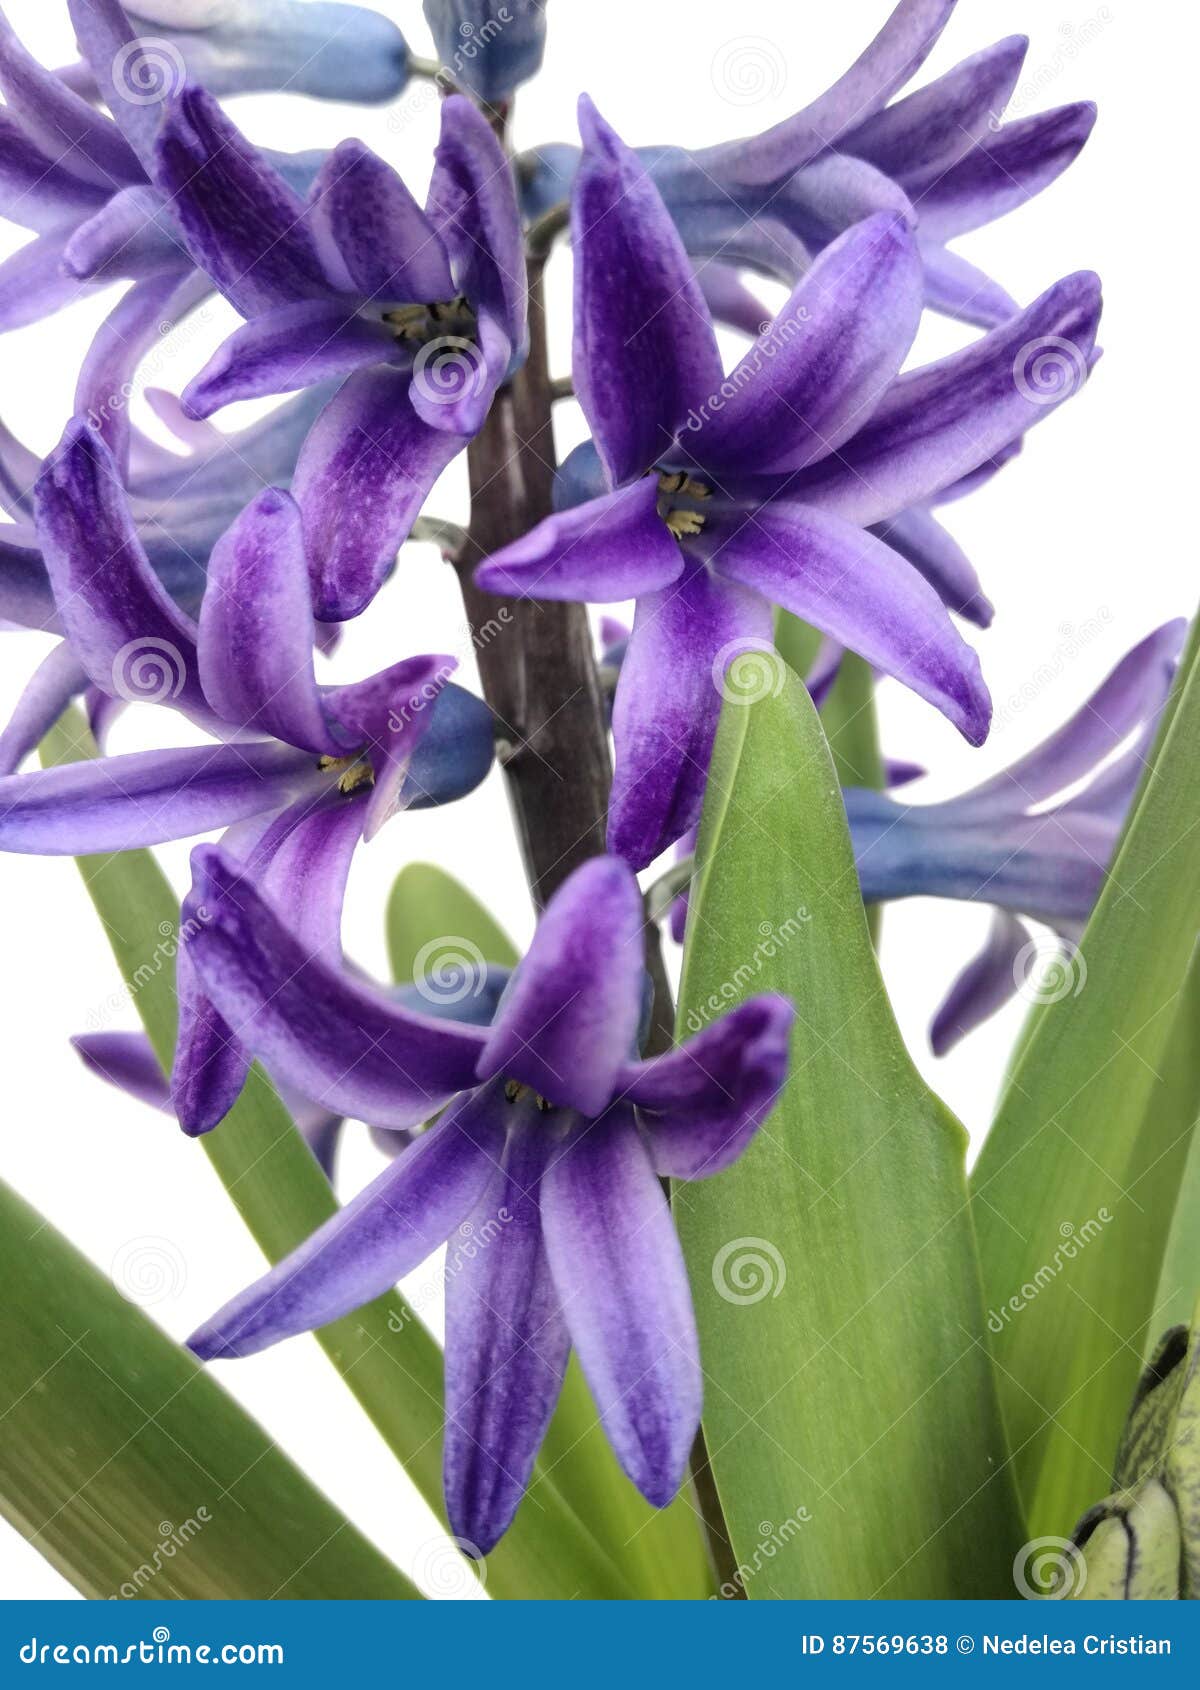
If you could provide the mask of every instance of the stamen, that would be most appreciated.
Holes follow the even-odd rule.
[[[705,483],[694,478],[686,471],[668,472],[661,470],[658,474],[659,497],[657,510],[671,533],[678,539],[698,535],[705,525],[705,514],[685,506],[677,506],[671,502],[676,498],[699,502],[712,498],[712,488]]]
[[[510,1104],[517,1102],[526,1089],[520,1082],[513,1080],[505,1081],[504,1092],[505,1098]]]
[[[359,752],[345,757],[322,756],[317,763],[321,772],[341,771],[337,785],[340,792],[348,795],[362,788],[372,786],[375,778],[374,769],[366,756]]]
[[[701,513],[679,508],[675,508],[668,511],[665,518],[666,524],[671,533],[678,538],[697,535],[702,531],[705,525],[705,517]]]

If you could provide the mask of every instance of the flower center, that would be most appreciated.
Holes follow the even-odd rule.
[[[383,313],[383,319],[393,330],[398,342],[422,345],[449,337],[461,338],[473,342],[477,335],[477,323],[475,314],[464,295],[450,301],[403,305]]]
[[[712,497],[712,489],[706,484],[693,478],[685,471],[674,472],[658,471],[658,513],[672,534],[678,539],[699,534],[705,526],[706,514],[697,505]]]
[[[521,1082],[510,1079],[505,1082],[504,1089],[505,1098],[510,1104],[516,1102],[532,1090]],[[537,1095],[535,1100],[539,1113],[550,1113],[554,1107],[552,1103],[541,1095]]]
[[[338,790],[345,794],[350,794],[360,789],[373,786],[375,777],[373,768],[365,753],[357,753],[343,757],[322,756],[317,763],[321,772],[339,771]]]

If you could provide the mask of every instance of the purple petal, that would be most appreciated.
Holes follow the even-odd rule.
[[[742,280],[738,266],[713,259],[697,266],[697,279],[714,323],[741,331],[753,338],[758,336],[770,321],[770,312]]]
[[[552,1104],[598,1115],[611,1101],[618,1072],[635,1044],[641,1012],[644,963],[643,910],[636,879],[623,862],[609,857],[593,859],[573,872],[542,914],[531,947],[504,997],[478,1060],[480,1078],[501,1074],[524,1082]]]
[[[192,269],[192,262],[166,202],[156,189],[146,185],[126,188],[108,200],[92,215],[72,228],[63,251],[64,272],[81,280],[108,281],[130,277],[147,278],[170,271],[182,276]]]
[[[687,1274],[667,1203],[629,1108],[617,1106],[596,1122],[582,1121],[542,1176],[541,1199],[544,1233],[551,1269],[571,1335],[608,1438],[626,1474],[655,1507],[665,1506],[679,1489],[700,1417],[702,1387],[697,1340]]]
[[[1096,107],[1086,102],[1035,115],[1003,126],[998,133],[976,147],[958,165],[928,185],[920,198],[921,233],[931,241],[944,242],[985,225],[1019,207],[1054,181],[1078,156],[1095,125]]]
[[[766,184],[781,181],[826,150],[834,147],[842,136],[885,107],[892,95],[916,74],[938,40],[956,4],[956,0],[900,0],[879,33],[851,68],[809,107],[757,137],[738,144],[738,172],[746,183]],[[697,158],[704,163],[710,154],[700,153]]]
[[[992,708],[976,654],[961,637],[937,594],[915,570],[874,536],[825,513],[781,500],[713,526],[714,564],[720,574],[752,588],[829,635],[939,708],[972,744],[983,743]]]
[[[999,910],[994,914],[986,945],[957,978],[935,1016],[929,1031],[931,1049],[936,1056],[946,1055],[958,1042],[999,1010],[1015,995],[1021,984],[1020,960],[1031,944],[1029,930],[1007,911]]]
[[[9,112],[20,121],[26,133],[55,161],[70,168],[75,174],[106,187],[138,180],[141,174],[136,158],[111,118],[93,108],[53,73],[37,62],[22,45],[6,19],[0,13],[0,85]]]
[[[0,263],[0,332],[6,332],[42,320],[62,308],[94,293],[101,284],[79,281],[64,268],[64,250],[70,239],[70,228],[60,228],[26,243]]]
[[[73,413],[84,418],[109,447],[124,479],[128,471],[130,432],[129,412],[135,373],[145,354],[209,292],[206,278],[175,272],[138,282],[128,289],[95,336],[85,357],[76,387]]]
[[[382,322],[359,315],[342,300],[304,300],[272,309],[235,331],[185,389],[183,399],[187,413],[194,418],[206,418],[233,401],[290,392],[344,376],[364,367],[398,360],[396,343]]]
[[[925,299],[928,307],[956,320],[988,330],[998,327],[1017,315],[1020,307],[1006,291],[975,266],[946,248],[931,242],[921,242],[925,281]]]
[[[326,297],[331,290],[306,223],[303,201],[227,118],[217,103],[201,89],[185,87],[166,107],[157,137],[155,181],[170,200],[192,258],[244,316],[251,317],[301,298]]]
[[[106,201],[107,188],[83,180],[58,160],[58,149],[50,156],[35,143],[5,107],[0,110],[0,211],[6,219],[38,233],[47,233],[66,223],[85,218]]]
[[[238,746],[202,746],[108,757],[0,779],[0,849],[40,855],[81,855],[124,850],[193,836],[285,805],[317,778],[311,757],[273,742]]]
[[[456,291],[442,241],[398,174],[359,140],[346,140],[329,153],[314,181],[309,204],[309,220],[329,270],[336,261],[343,267],[347,290],[369,301],[395,304],[452,300]]]
[[[991,779],[943,807],[944,813],[969,814],[973,820],[1013,811],[1014,804],[1023,811],[1063,792],[1097,768],[1135,729],[1155,721],[1167,700],[1187,629],[1186,623],[1177,619],[1158,628],[1127,653],[1082,707],[1059,729],[1029,753]]]
[[[314,630],[307,564],[299,509],[289,495],[268,487],[243,513],[213,549],[200,617],[198,659],[200,679],[206,699],[224,720],[318,754],[339,755],[355,748],[338,738],[325,717],[315,679],[313,650]]]
[[[195,1138],[215,1128],[237,1101],[250,1068],[251,1057],[213,1006],[196,975],[186,944],[177,958],[176,983],[179,1016],[170,1087],[171,1106],[184,1133]]]
[[[538,1201],[539,1181],[555,1143],[533,1103],[509,1105],[509,1117],[522,1117],[509,1131],[503,1171],[496,1173],[473,1213],[449,1242],[446,1270],[446,1347],[444,1483],[451,1532],[485,1556],[509,1527],[521,1500],[562,1385],[570,1341],[546,1257]]]
[[[145,48],[138,46],[139,37],[118,0],[68,0],[68,8],[76,39],[90,69],[105,105],[115,118],[127,142],[148,173],[153,171],[155,141],[161,116],[161,99],[146,99],[147,81],[151,89],[160,85],[163,78],[170,80],[172,66],[155,63],[152,38]],[[175,76],[183,75],[181,62]]]
[[[0,527],[0,617],[14,626],[61,634],[63,629],[43,559],[31,530],[23,524]]]
[[[205,908],[208,917],[187,940],[203,984],[224,1019],[281,1081],[333,1111],[387,1127],[412,1127],[426,1120],[457,1091],[471,1084],[485,1037],[481,1030],[404,1012],[385,994],[320,959],[284,925],[256,889],[211,847],[199,847],[193,854],[193,901]]]
[[[265,1276],[226,1305],[188,1340],[193,1351],[204,1360],[250,1355],[292,1336],[324,1326],[388,1291],[430,1255],[474,1208],[494,1175],[504,1143],[504,1099],[495,1091],[470,1094],[358,1195]]]
[[[71,1043],[89,1069],[110,1084],[152,1107],[165,1112],[171,1108],[167,1081],[147,1036],[141,1033],[96,1033],[72,1037]]]
[[[87,686],[87,677],[68,642],[63,642],[52,649],[39,665],[17,702],[12,715],[0,735],[0,776],[12,775],[58,720],[68,705]]]
[[[670,1053],[641,1064],[631,1064],[621,1077],[625,1100],[635,1105],[659,1176],[691,1180],[708,1177],[729,1167],[743,1152],[773,1107],[787,1076],[789,1035],[796,1014],[789,1000],[778,996],[761,996],[744,1003]]]
[[[923,300],[922,269],[914,237],[901,220],[885,215],[862,222],[827,248],[775,319],[723,384],[720,400],[707,414],[689,421],[679,440],[687,454],[719,474],[784,472],[798,469],[832,452],[861,428],[899,372],[920,323]]]
[[[467,98],[452,96],[441,103],[441,128],[427,204],[428,216],[449,255],[460,291],[468,298],[478,317],[492,318],[514,352],[524,344],[526,333],[526,275],[523,238],[513,173],[496,136],[484,115]]]
[[[771,614],[758,598],[691,562],[680,582],[640,598],[614,704],[613,723],[616,764],[608,821],[608,847],[640,871],[698,821],[729,663],[739,654],[773,649]]]
[[[571,207],[575,264],[575,381],[578,395],[613,486],[646,472],[658,461],[691,412],[720,390],[723,370],[708,309],[681,240],[659,194],[638,158],[603,120],[586,97],[580,102],[580,124],[585,146]]]
[[[359,615],[378,591],[436,479],[467,443],[462,436],[429,428],[413,410],[408,372],[379,367],[353,374],[320,414],[309,434],[297,463],[293,491],[302,513],[311,571],[315,614],[323,620],[340,621]]]
[[[79,417],[70,422],[55,453],[46,462],[35,494],[39,537],[64,628],[85,670],[99,689],[129,700],[171,703],[207,722],[211,715],[199,685],[194,623],[178,609],[155,575],[140,541],[113,456],[101,438]]]
[[[901,184],[914,199],[962,159],[980,141],[987,138],[998,113],[1003,112],[1017,84],[1029,45],[1027,37],[1013,36],[975,54],[933,82],[879,112],[841,139],[841,149],[869,162]]]
[[[901,376],[864,428],[835,455],[801,473],[789,488],[790,495],[863,525],[881,522],[912,506],[925,502],[1001,453],[1085,384],[1102,306],[1098,278],[1084,271],[1057,284],[1020,316],[951,357]]]
[[[667,586],[683,572],[681,549],[658,513],[658,479],[646,476],[625,488],[546,518],[526,535],[492,555],[476,570],[476,584],[488,592],[531,598],[617,602]]]
[[[448,655],[431,655],[404,660],[360,683],[331,690],[325,697],[326,713],[342,732],[369,751],[375,778],[367,803],[363,828],[368,843],[399,808],[419,795],[406,786],[413,760],[435,717],[435,708],[458,664]]]
[[[947,608],[982,628],[990,627],[994,617],[994,607],[984,593],[977,572],[957,542],[925,506],[903,512],[873,530],[883,542],[913,565],[934,589]]]

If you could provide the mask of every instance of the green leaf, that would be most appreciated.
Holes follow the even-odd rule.
[[[152,1599],[414,1599],[420,1594],[306,1478],[204,1368],[173,1343],[15,1192],[0,1184],[0,1353],[5,1358],[0,1398],[0,1505],[6,1518],[85,1596]]]
[[[649,1507],[624,1474],[611,1451],[578,1364],[572,1356],[560,1401],[543,1446],[542,1463],[554,1476],[556,1486],[616,1562],[634,1568],[639,1596],[660,1599],[703,1598],[710,1593],[712,1584],[703,1534],[686,1494],[662,1512]],[[402,869],[394,884],[387,910],[387,937],[394,980],[411,983],[438,966],[471,956],[510,967],[520,959],[514,946],[488,912],[462,884],[434,865],[416,864]]]
[[[675,1187],[675,1205],[691,1271],[706,1374],[705,1435],[748,1595],[799,1598],[994,1597],[1012,1595],[1012,1555],[1023,1539],[989,1361],[965,1184],[965,1134],[914,1070],[890,1011],[865,921],[839,787],[824,736],[805,689],[789,676],[776,697],[725,706],[718,735],[701,832],[681,999],[681,1037],[746,997],[770,990],[790,996],[798,1010],[790,1077],[779,1106],[741,1162],[713,1180]]]
[[[1025,1043],[973,1176],[973,1206],[1002,1400],[1031,1535],[1063,1534],[1105,1485],[1142,1358],[1169,1315],[1154,1304],[1194,1131],[1194,1076],[1172,1079],[1169,1045],[1181,1013],[1200,920],[1200,686],[1194,628],[1149,775],[1082,943],[1072,991],[1042,1009]]]
[[[434,865],[414,863],[401,870],[393,885],[386,912],[386,932],[393,979],[399,983],[415,983],[452,952],[456,940],[461,940],[483,960],[509,968],[519,960],[516,947],[479,901],[462,884]]]
[[[441,1350],[411,1308],[394,1292],[316,1333],[317,1339],[430,1506],[444,1518],[441,1478],[443,1408]],[[334,1194],[262,1070],[256,1066],[238,1103],[221,1124],[200,1141],[253,1236],[272,1263],[290,1252],[337,1210]],[[170,1068],[175,1036],[174,956],[178,943],[178,902],[151,853],[131,851],[80,860],[79,867],[164,1071]],[[563,1500],[550,1476],[537,1472],[516,1523],[487,1561],[488,1593],[507,1598],[622,1597],[632,1593],[628,1573],[616,1568]],[[43,761],[54,764],[96,754],[78,713],[69,712],[43,744]]]

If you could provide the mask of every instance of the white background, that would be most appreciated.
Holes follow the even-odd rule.
[[[1072,269],[1097,268],[1106,280],[1105,360],[1087,392],[1039,430],[1022,459],[947,519],[975,560],[998,611],[994,628],[975,639],[997,704],[997,725],[986,748],[972,752],[934,711],[890,684],[881,692],[885,748],[935,771],[916,797],[954,792],[1012,759],[1066,717],[1136,638],[1168,616],[1192,612],[1197,577],[1190,503],[1197,477],[1190,402],[1196,374],[1194,208],[1191,203],[1193,69],[1200,30],[1190,9],[1117,0],[963,0],[922,80],[1008,33],[1032,34],[1021,111],[1090,97],[1101,103],[1101,124],[1079,163],[1039,201],[958,245],[1025,303]],[[163,1294],[149,1312],[180,1339],[263,1267],[201,1151],[164,1118],[121,1098],[85,1074],[65,1042],[72,1031],[136,1026],[90,904],[70,861],[1,856],[4,1136],[0,1173],[107,1271],[128,1279],[131,1260],[159,1269]],[[553,0],[547,70],[518,100],[517,144],[574,138],[574,98],[585,87],[631,143],[707,144],[765,128],[820,92],[855,56],[886,15],[886,0],[856,0],[834,7],[808,0],[686,0]],[[387,1554],[426,1580],[447,1569],[430,1516],[310,1339],[222,1369],[222,1379]],[[498,774],[462,806],[397,819],[358,859],[346,918],[348,949],[383,976],[382,906],[393,875],[408,860],[435,860],[468,882],[523,942],[532,923]],[[950,978],[983,939],[985,911],[921,901],[888,910],[883,962],[901,1024],[922,1068],[978,1139],[988,1122],[1018,1006],[939,1063],[928,1057],[923,1031]],[[396,107],[353,111],[277,96],[241,100],[233,108],[252,138],[288,150],[328,145],[358,134],[423,192],[436,123],[434,103],[416,86]],[[5,339],[0,349],[0,416],[39,453],[51,448],[67,419],[79,357],[114,296],[107,294]],[[338,654],[339,678],[366,674],[401,655],[431,650],[470,654],[452,577],[429,547],[409,547],[398,574]],[[0,1524],[0,1587],[6,1596],[68,1596],[70,1587],[19,1536]],[[7,0],[8,16],[47,64],[73,57],[65,4]],[[182,385],[236,321],[228,307],[212,305],[158,385]],[[50,641],[11,633],[0,644],[0,708],[6,713]],[[173,712],[144,709],[121,722],[115,749],[185,743],[190,730]],[[553,272],[557,369],[569,369],[569,258],[559,255]],[[361,1185],[379,1165],[364,1136],[352,1131],[340,1166],[345,1191]],[[385,5],[419,53],[432,53],[417,0]],[[428,507],[453,519],[466,517],[462,459]],[[962,343],[966,332],[934,321],[923,332],[919,360]],[[583,436],[582,420],[571,406],[563,412],[560,451]],[[184,881],[186,846],[161,853],[178,885]],[[0,228],[5,252],[25,237]]]

